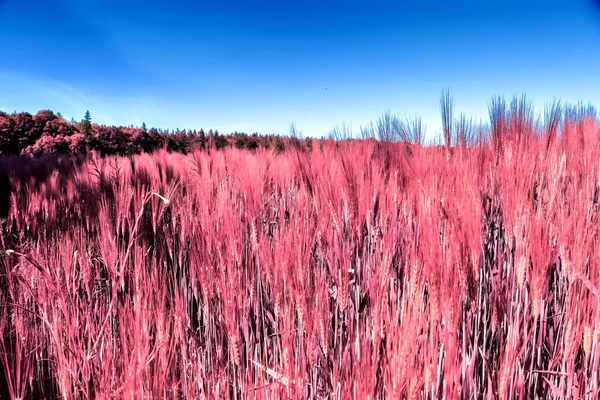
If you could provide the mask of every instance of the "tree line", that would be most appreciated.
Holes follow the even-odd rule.
[[[308,152],[312,151],[313,142],[311,138],[302,139],[302,134],[295,125],[291,123],[288,136],[249,134],[236,132],[224,135],[215,130],[164,130],[153,128],[148,129],[145,124],[140,127],[107,126],[93,123],[89,110],[80,122],[73,120],[67,122],[61,115],[48,110],[43,110],[34,115],[25,112],[8,114],[0,111],[0,154],[19,154],[38,155],[52,153],[65,153],[78,154],[95,151],[103,155],[132,155],[144,152],[150,153],[160,149],[186,154],[194,150],[218,150],[231,147],[253,151],[260,148],[270,149],[277,153],[293,148]],[[544,116],[536,116],[533,105],[525,96],[515,96],[509,103],[502,97],[495,97],[488,105],[489,123],[477,122],[461,113],[457,118],[454,112],[454,102],[449,90],[444,90],[440,98],[440,107],[443,132],[426,142],[426,125],[419,117],[409,118],[386,111],[376,120],[360,128],[358,137],[354,135],[351,125],[345,123],[332,129],[328,138],[338,141],[350,139],[373,139],[384,142],[402,142],[420,145],[433,144],[444,144],[447,148],[455,146],[467,146],[492,141],[499,147],[509,130],[519,132],[519,136],[534,136],[556,131],[568,121],[575,122],[587,118],[599,119],[594,105],[588,104],[563,104],[556,100],[545,108]]]
[[[221,134],[216,130],[166,130],[152,128],[148,129],[144,123],[141,127],[108,126],[93,123],[88,110],[80,123],[74,120],[66,121],[61,115],[49,110],[43,110],[34,115],[26,112],[10,113],[0,112],[0,154],[25,154],[34,156],[51,153],[60,153],[81,154],[90,151],[96,151],[103,155],[128,155],[139,154],[143,152],[150,153],[160,149],[187,154],[193,150],[202,149],[208,150],[213,149],[219,150],[230,146],[240,149],[256,150],[260,148],[271,149],[276,152],[283,152],[289,146],[308,151],[312,150],[312,139],[302,140],[296,137],[287,138],[277,135],[269,135],[249,134],[236,132],[226,135]]]

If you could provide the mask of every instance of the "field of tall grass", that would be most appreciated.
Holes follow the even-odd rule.
[[[600,357],[600,248],[598,244],[600,183],[600,128],[593,118],[546,125],[543,130],[493,120],[494,135],[469,146],[425,146],[367,140],[322,141],[311,152],[255,150],[196,151],[188,155],[160,152],[150,155],[68,158],[3,157],[0,162],[12,186],[8,216],[0,220],[0,385],[2,398],[251,399],[469,399],[598,398]]]

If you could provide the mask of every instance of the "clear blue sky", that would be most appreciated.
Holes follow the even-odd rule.
[[[357,131],[360,125],[377,118],[385,109],[409,116],[421,115],[427,123],[429,136],[440,130],[438,103],[440,91],[448,87],[454,96],[457,109],[487,120],[487,104],[493,95],[527,94],[539,107],[556,97],[566,101],[584,100],[600,106],[600,16],[592,1],[567,0],[482,2],[474,1],[439,2],[369,1],[252,1],[216,0],[211,2],[136,0],[102,1],[60,0],[37,1],[0,0],[0,109],[34,112],[48,108],[79,120],[88,108],[95,122],[121,125],[140,124],[165,128],[215,128],[224,133],[235,131],[270,133],[286,133],[292,121],[307,135],[320,136],[345,120]]]

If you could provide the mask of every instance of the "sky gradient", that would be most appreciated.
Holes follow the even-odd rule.
[[[420,115],[427,124],[429,138],[441,131],[438,102],[441,89],[449,88],[454,97],[457,110],[487,121],[487,104],[494,95],[527,94],[539,108],[555,98],[571,102],[580,100],[600,106],[600,10],[590,1],[568,0],[546,1],[511,1],[483,4],[477,1],[438,2],[364,1],[297,2],[224,0],[211,2],[174,1],[102,1],[57,0],[41,1],[0,0],[0,110],[36,112],[45,108],[79,120],[88,108],[95,123],[123,125],[142,125],[173,129],[217,129],[225,134],[234,131],[285,134],[293,121],[305,135],[319,137],[341,122],[351,123],[355,131],[387,109],[408,117]]]

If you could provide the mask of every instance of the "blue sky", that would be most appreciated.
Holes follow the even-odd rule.
[[[600,10],[590,1],[568,0],[482,2],[474,1],[437,2],[369,1],[213,1],[107,1],[54,0],[42,1],[0,0],[0,109],[33,112],[48,108],[79,120],[88,108],[95,122],[121,125],[140,124],[165,128],[212,128],[224,132],[286,133],[292,121],[308,136],[326,135],[336,124],[351,123],[355,131],[387,109],[405,116],[423,116],[430,137],[441,130],[438,102],[441,89],[449,88],[455,99],[456,109],[487,121],[487,105],[492,96],[526,93],[538,107],[556,97],[566,101],[586,101],[600,106]]]

